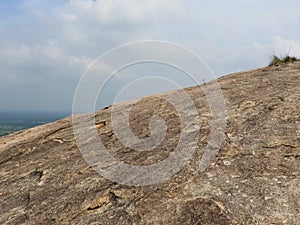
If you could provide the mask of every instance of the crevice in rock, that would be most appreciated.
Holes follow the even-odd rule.
[[[117,196],[114,192],[110,191],[109,192],[109,200],[112,202],[117,202],[119,198],[119,196]]]
[[[293,148],[296,148],[296,146],[288,144],[282,144],[282,146]]]
[[[38,180],[39,182],[40,180],[41,179],[43,175],[43,171],[37,170],[36,170],[30,173],[31,178],[32,177],[36,177]]]
[[[46,135],[45,135],[43,139],[46,139],[50,136],[58,132],[68,128],[69,127],[70,127],[69,123],[68,125],[66,125],[55,130],[51,132],[50,132]]]
[[[97,206],[91,206],[86,209],[89,211],[98,209],[102,206],[98,205],[95,205]]]

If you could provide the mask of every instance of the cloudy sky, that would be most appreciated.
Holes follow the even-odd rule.
[[[217,77],[233,72],[266,66],[274,53],[282,57],[287,54],[300,57],[300,0],[275,0],[271,1],[251,0],[228,0],[224,1],[208,0],[92,0],[12,0],[0,2],[0,110],[51,111],[71,112],[74,94],[79,81],[87,68],[95,59],[111,49],[126,43],[143,40],[156,40],[172,42],[190,49],[204,60]],[[135,69],[129,69],[113,79],[102,96],[100,107],[111,103],[116,93],[133,78],[137,79],[143,72],[153,75],[173,73],[173,77],[180,76],[178,72],[155,65],[151,67],[138,65]],[[131,94],[129,98],[136,97],[157,91],[172,89],[170,85],[160,82],[156,79],[146,79],[138,85],[131,87]],[[188,81],[180,78],[178,81],[180,86],[194,85]]]

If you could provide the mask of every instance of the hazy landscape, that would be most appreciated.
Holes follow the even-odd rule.
[[[4,136],[11,133],[28,128],[30,128],[39,125],[45,124],[62,118],[68,115],[68,113],[48,112],[30,112],[12,111],[8,111],[6,112],[0,112],[0,136]]]

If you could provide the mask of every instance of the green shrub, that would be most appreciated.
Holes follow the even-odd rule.
[[[297,59],[296,57],[287,56],[282,59],[284,63],[294,62],[298,60]]]
[[[295,58],[297,57],[292,57],[288,55],[284,57],[281,58],[275,55],[273,55],[270,64],[269,62],[269,66],[274,66],[287,63],[298,61],[300,59]]]

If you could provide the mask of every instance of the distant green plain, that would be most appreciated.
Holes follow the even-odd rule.
[[[28,128],[23,126],[9,125],[0,125],[0,136],[4,136],[17,131]]]
[[[55,121],[64,117],[68,115],[67,113],[45,112],[0,112],[0,136],[4,136],[17,131],[25,129]]]

